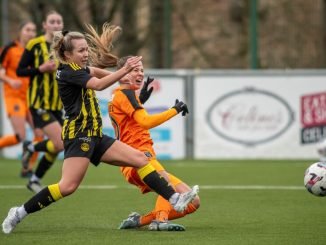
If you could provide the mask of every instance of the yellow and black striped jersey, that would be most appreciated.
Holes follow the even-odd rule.
[[[82,68],[74,63],[60,65],[57,71],[57,77],[60,97],[63,103],[66,115],[66,118],[64,122],[62,133],[62,139],[73,139],[78,137],[93,136],[102,137],[102,120],[99,105],[94,90],[85,88],[88,81],[93,77],[89,73],[89,68]]]
[[[41,73],[38,68],[42,64],[50,59],[50,43],[46,42],[45,36],[43,35],[30,40],[26,46],[23,54],[18,66],[17,71],[17,75],[22,76],[29,76],[30,80],[27,98],[28,105],[30,108],[50,110],[53,111],[57,111],[62,109],[62,104],[59,97],[58,90],[58,85],[56,79],[56,72],[48,73]]]

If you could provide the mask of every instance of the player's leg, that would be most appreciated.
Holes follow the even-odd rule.
[[[59,183],[48,186],[43,189],[20,207],[14,207],[10,209],[6,218],[3,222],[2,225],[3,232],[7,234],[11,233],[18,223],[27,216],[27,215],[41,210],[58,200],[73,193],[77,189],[86,173],[89,163],[89,159],[84,157],[71,157],[64,160],[62,170],[62,175],[61,179]]]
[[[0,138],[0,149],[5,147],[12,146],[17,144],[25,139],[25,116],[24,105],[22,101],[18,98],[10,98],[10,97],[5,99],[7,113],[14,133],[9,135],[6,135]]]
[[[30,109],[31,114],[33,119],[33,124],[35,128],[42,129],[44,133],[47,137],[47,140],[41,141],[43,142],[33,143],[28,141],[23,143],[23,153],[22,164],[25,168],[27,167],[31,157],[34,152],[48,152],[52,154],[56,154],[63,150],[63,143],[61,139],[62,123],[62,119],[58,119],[57,113],[61,112],[53,112],[51,111]]]
[[[28,123],[31,129],[33,129],[33,132],[34,136],[33,141],[32,139],[33,144],[40,142],[44,140],[44,136],[43,132],[41,128],[36,128],[34,125],[32,118],[32,116],[29,110],[27,110],[26,115],[26,120]],[[34,152],[31,157],[28,168],[32,170],[37,160],[39,152]]]
[[[23,117],[15,116],[13,116],[9,118],[11,122],[11,124],[14,130],[14,133],[12,134],[5,135],[0,138],[0,149],[18,144],[20,142],[25,138],[25,124],[24,126],[25,121]]]
[[[183,212],[176,212],[173,208],[170,203],[160,196],[158,196],[154,210],[144,215],[140,215],[138,212],[133,212],[129,215],[127,219],[123,220],[120,225],[119,229],[126,229],[135,228],[151,224],[153,221],[153,225],[149,228],[152,230],[165,230],[163,229],[170,230],[185,230],[177,226],[181,226],[180,225],[168,223],[170,225],[165,225],[159,228],[159,223],[156,221],[164,221],[162,219],[171,220],[183,217],[194,212],[199,208],[200,204],[200,200],[198,194],[191,203],[189,203],[186,208]],[[171,174],[167,174],[169,175],[169,181],[171,185],[175,188],[178,193],[184,193],[192,189],[188,185],[183,182],[178,178]]]
[[[47,152],[52,154],[56,154],[63,150],[63,143],[61,139],[61,134],[62,128],[59,122],[57,121],[52,121],[52,122],[42,127],[42,129],[44,133],[47,137],[47,139],[40,142],[24,142],[23,151],[24,151],[23,162],[23,166],[28,165],[28,163],[31,157],[34,152]]]
[[[168,217],[166,217],[167,220],[171,220],[180,218],[185,216],[194,212],[199,208],[200,204],[200,199],[198,195],[187,205],[187,206],[185,210],[182,212],[176,212],[170,204],[163,198],[159,196],[156,203],[155,208],[151,213],[154,213],[157,220],[162,214],[162,210],[168,213]],[[186,193],[192,189],[188,186],[188,185],[178,178],[173,175],[169,173],[169,179],[170,183],[175,189],[178,193]],[[143,218],[141,218],[141,223],[143,224],[147,224],[144,222],[149,222],[149,219]],[[165,214],[163,213],[164,218],[165,218]]]
[[[175,212],[175,210],[171,208],[168,219],[171,220],[180,218],[192,213],[196,211],[200,206],[200,199],[198,195],[187,205],[187,206],[183,212]],[[172,174],[169,174],[170,180],[177,192],[181,193],[185,193],[192,189],[186,184]]]
[[[121,166],[129,166],[137,168],[137,172],[140,177],[149,187],[171,203],[175,210],[181,212],[186,208],[187,204],[193,200],[197,194],[198,190],[198,186],[195,186],[193,189],[186,193],[180,194],[175,192],[175,191],[164,178],[161,177],[150,163],[149,159],[145,155],[145,154],[119,141],[115,141],[105,152],[101,157],[101,161],[114,165]]]
[[[63,143],[61,139],[61,129],[62,131],[61,123],[51,112],[47,112],[39,115],[34,112],[32,116],[35,116],[34,120],[34,125],[42,129],[44,133],[47,137],[47,139],[40,142],[25,142],[23,149],[24,151],[22,163],[24,167],[28,166],[31,157],[34,152],[46,152],[41,158],[34,173],[27,184],[27,188],[32,191],[36,193],[42,189],[40,181],[53,164],[56,158],[58,153],[63,150]]]
[[[33,192],[37,193],[42,189],[41,180],[44,176],[46,173],[51,167],[55,161],[57,157],[57,154],[53,154],[46,152],[41,158],[39,162],[35,171],[30,178],[26,186],[27,186],[27,188]]]

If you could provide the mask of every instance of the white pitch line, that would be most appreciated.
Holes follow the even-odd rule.
[[[205,190],[224,190],[222,189],[229,190],[302,190],[306,189],[302,186],[272,186],[266,185],[199,185],[200,189]],[[110,189],[132,189],[137,187],[132,186],[128,186],[106,185],[82,185],[78,188],[81,189],[97,189],[97,190],[101,189],[105,190]],[[0,189],[26,189],[26,186],[22,185],[0,185]]]

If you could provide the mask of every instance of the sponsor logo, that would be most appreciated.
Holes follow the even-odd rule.
[[[89,137],[79,137],[78,139],[84,142],[89,142],[87,143],[91,142],[91,138]]]
[[[15,104],[14,107],[14,111],[16,112],[20,111],[20,107],[19,104]]]
[[[61,74],[61,70],[57,70],[56,74],[56,78],[59,79],[60,79]]]
[[[321,92],[323,93],[318,93],[306,95],[301,96],[301,104],[300,102],[301,108],[301,126],[302,124],[301,133],[301,143],[304,144],[315,143],[326,137],[326,92]]]
[[[218,135],[226,140],[236,143],[248,146],[253,146],[271,141],[277,138],[285,132],[292,124],[294,120],[294,113],[290,106],[284,99],[277,95],[268,91],[248,87],[243,89],[230,92],[217,99],[209,108],[206,114],[208,123],[211,129]]]
[[[82,143],[81,146],[81,150],[85,152],[89,151],[90,146],[89,145],[88,143]]]
[[[42,116],[42,120],[45,121],[49,121],[50,119],[50,114],[48,113],[44,113],[40,116]]]

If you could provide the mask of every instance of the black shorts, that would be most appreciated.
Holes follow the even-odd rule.
[[[37,128],[41,128],[41,129],[53,122],[58,121],[61,126],[63,125],[63,111],[53,111],[41,109],[30,108],[30,111],[33,119],[34,127]]]
[[[85,157],[91,160],[89,161],[96,166],[99,165],[100,161],[101,158],[106,151],[115,141],[115,139],[105,135],[104,134],[102,138],[94,136],[92,137],[81,137],[73,139],[65,139],[64,142],[64,159],[72,157]]]

